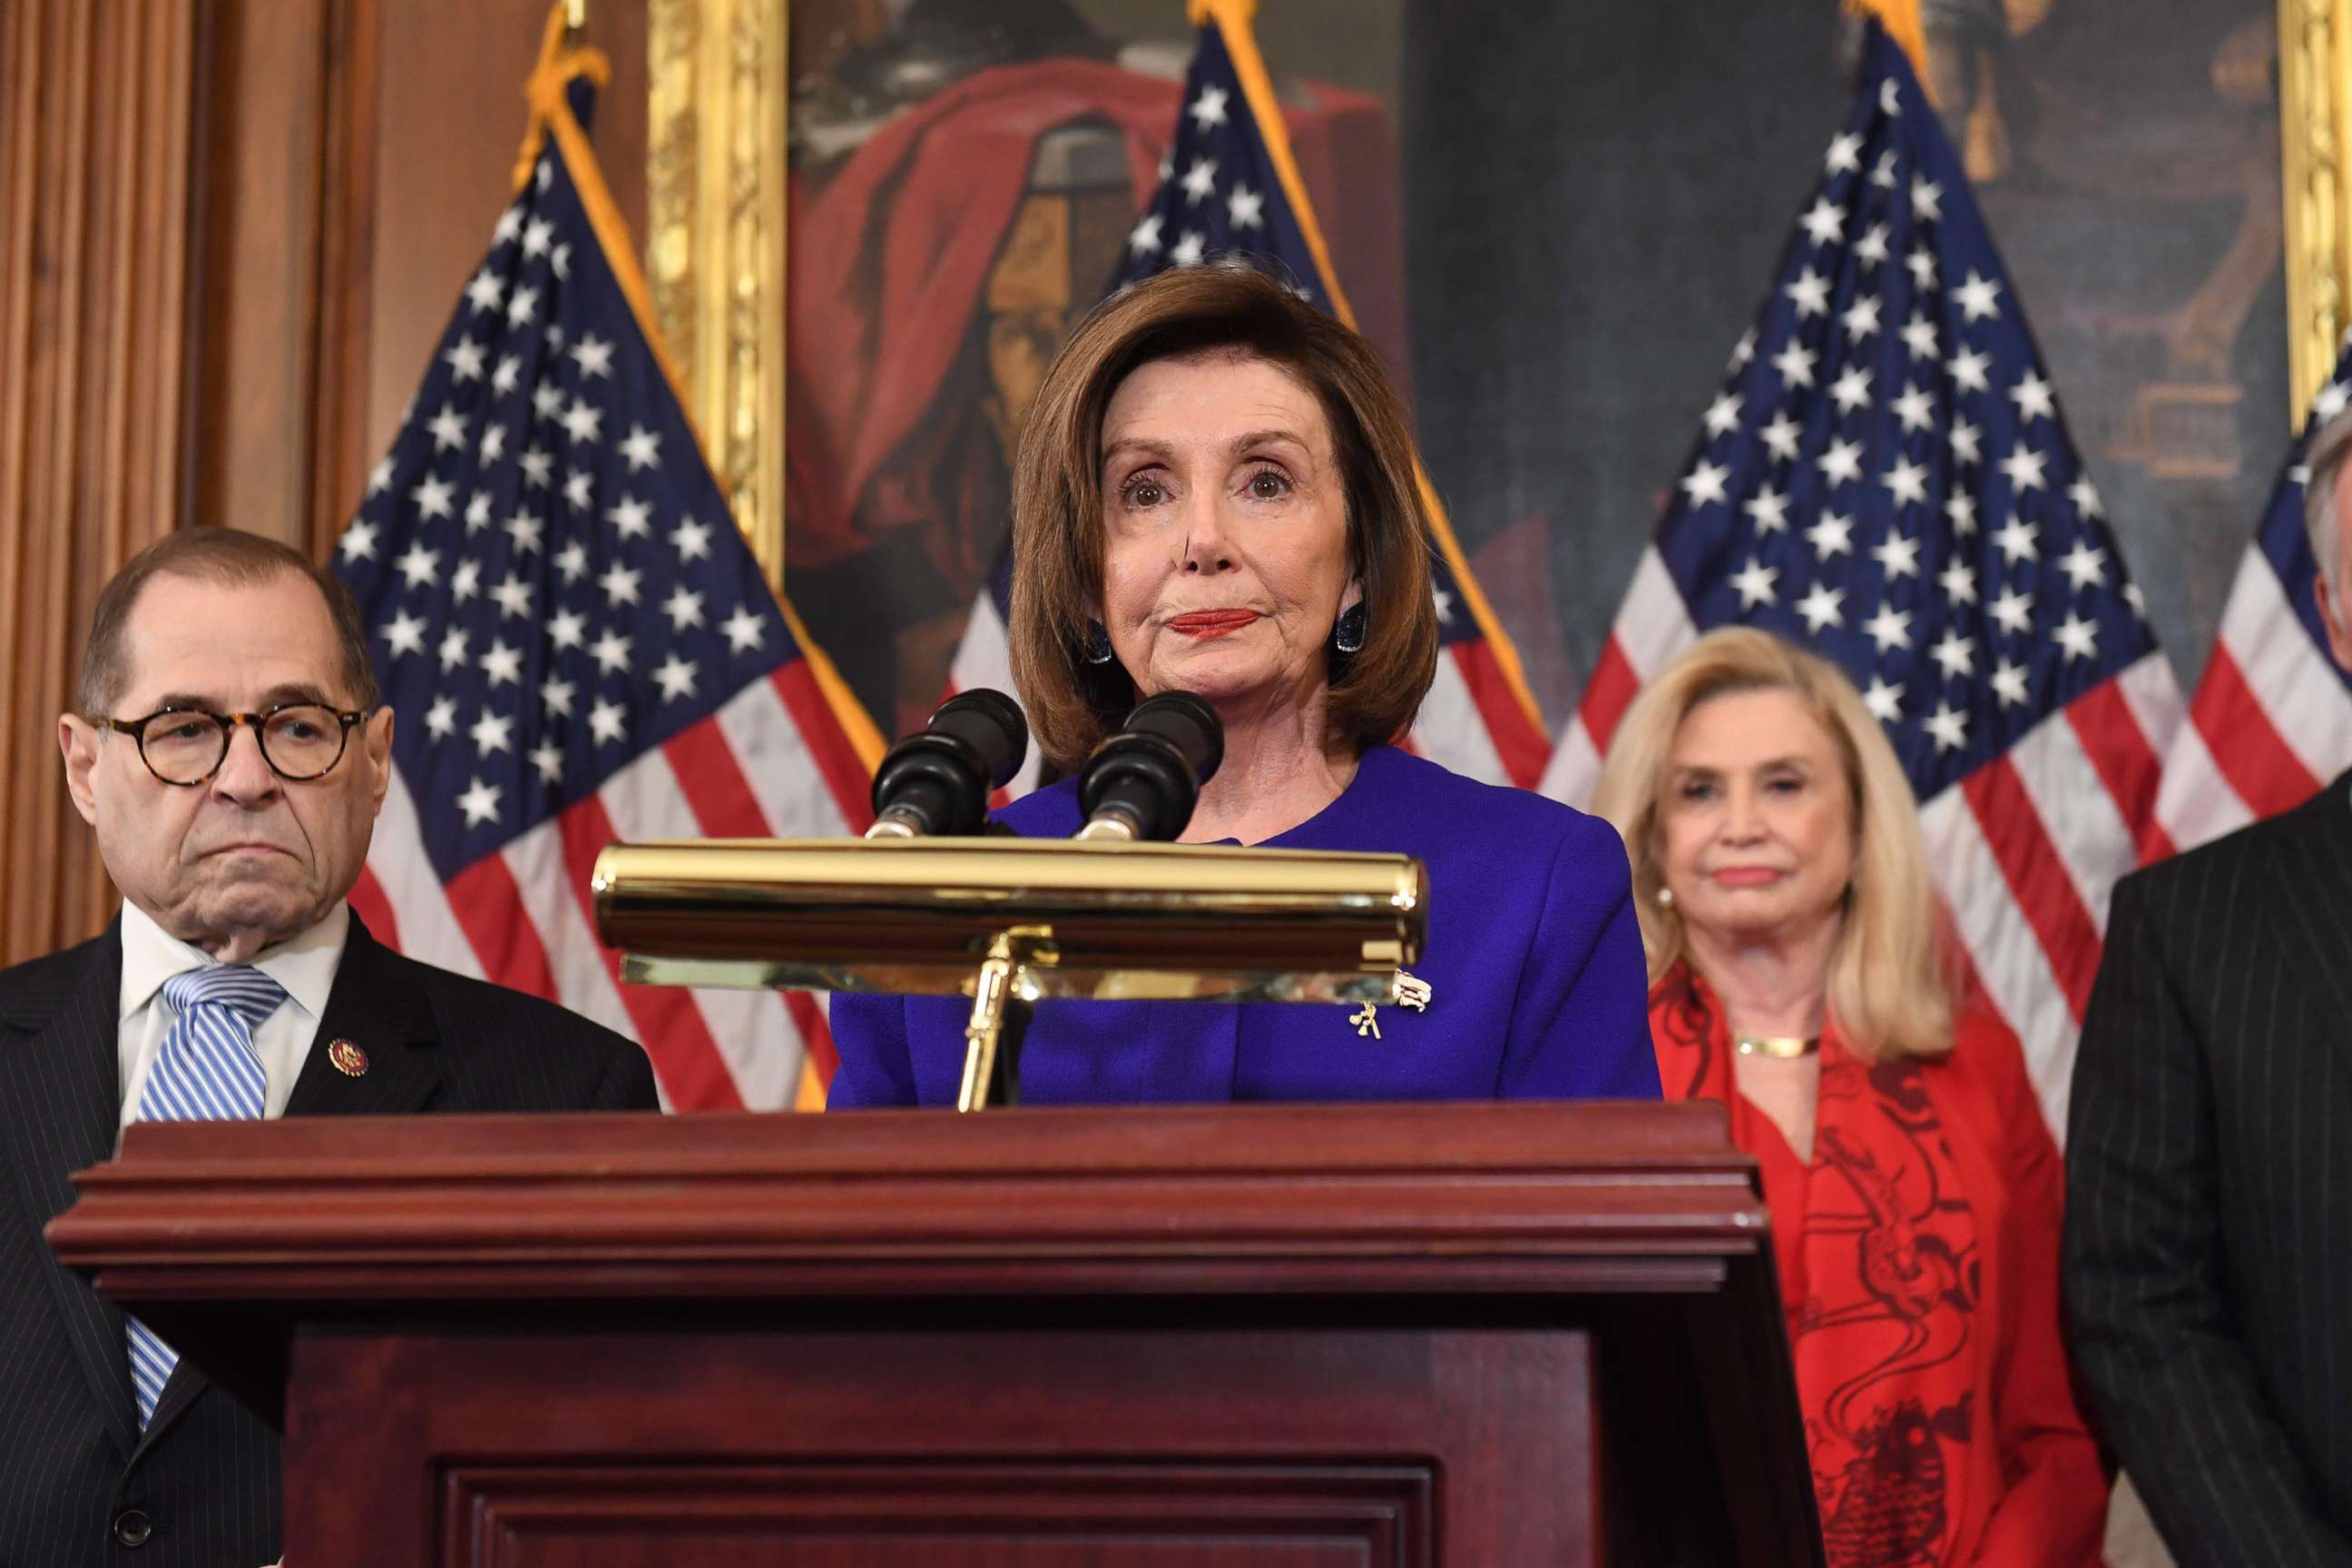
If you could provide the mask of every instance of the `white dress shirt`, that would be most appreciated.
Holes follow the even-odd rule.
[[[282,986],[287,996],[254,1031],[254,1044],[266,1076],[264,1118],[281,1116],[314,1040],[348,939],[349,906],[339,902],[328,915],[304,932],[263,951],[251,963]],[[119,1128],[133,1121],[143,1087],[177,1012],[161,993],[163,984],[173,975],[216,963],[206,953],[167,934],[144,912],[126,901],[121,910],[121,966],[118,1032],[121,1090]]]

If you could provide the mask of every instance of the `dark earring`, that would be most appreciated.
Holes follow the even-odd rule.
[[[1111,662],[1115,655],[1105,627],[1099,621],[1089,621],[1084,656],[1087,663],[1099,666]]]
[[[1340,655],[1351,656],[1360,652],[1364,645],[1368,616],[1366,604],[1360,600],[1341,613],[1335,626],[1333,639],[1334,649]]]

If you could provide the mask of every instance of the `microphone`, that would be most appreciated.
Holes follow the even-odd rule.
[[[954,695],[932,713],[923,731],[900,740],[886,754],[875,775],[871,796],[877,818],[865,835],[869,838],[966,836],[979,832],[984,825],[990,792],[1007,784],[1024,763],[1030,742],[1025,717],[1014,700],[996,690],[977,689]]]
[[[1222,722],[1207,701],[1189,692],[1170,691],[1147,699],[1130,713],[1123,729],[1099,743],[1083,766],[1078,793],[1087,821],[1075,837],[1139,841],[1173,841],[1190,821],[1201,787],[1214,775],[1223,759]]]

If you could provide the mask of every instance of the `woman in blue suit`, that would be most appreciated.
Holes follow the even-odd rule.
[[[1431,537],[1405,412],[1368,343],[1255,271],[1214,266],[1166,272],[1107,301],[1077,329],[1049,371],[1024,429],[1014,479],[1014,562],[1009,635],[1015,683],[1045,759],[1070,773],[1143,696],[1177,689],[1206,698],[1224,723],[1224,763],[1202,793],[1183,841],[1412,854],[1429,868],[1430,910],[1422,1007],[1050,1001],[1038,1007],[1022,1054],[1025,1104],[1288,1100],[1657,1098],[1643,954],[1622,844],[1607,824],[1542,797],[1465,778],[1399,748],[1441,657]],[[840,1056],[830,1106],[953,1105],[961,1080],[968,1005],[955,999],[839,995],[831,1012]],[[1073,780],[1020,800],[1001,819],[1024,836],[1065,837],[1081,824]]]

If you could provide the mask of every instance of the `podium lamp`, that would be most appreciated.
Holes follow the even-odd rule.
[[[635,984],[956,995],[971,998],[960,1110],[1017,1103],[1019,1041],[1034,1007],[1052,998],[1387,1004],[1399,1000],[1399,972],[1418,961],[1426,928],[1427,879],[1421,862],[1402,855],[1262,850],[1190,845],[968,838],[901,840],[698,840],[610,846],[597,859],[593,882],[598,935],[625,954],[623,979]]]

